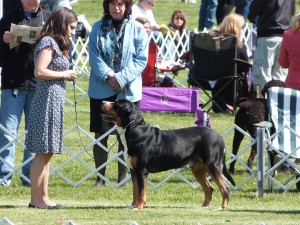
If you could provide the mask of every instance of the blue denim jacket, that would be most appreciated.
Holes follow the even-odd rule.
[[[89,61],[91,69],[90,74],[88,94],[90,98],[97,99],[102,99],[117,95],[117,99],[126,99],[135,102],[141,100],[142,96],[142,79],[141,74],[146,65],[148,57],[148,49],[149,39],[143,26],[143,25],[135,21],[130,18],[125,28],[125,32],[123,42],[123,46],[121,64],[121,70],[114,74],[122,89],[126,86],[127,92],[119,92],[114,90],[107,82],[108,73],[112,71],[112,68],[108,67],[107,65],[101,57],[100,53],[99,44],[102,20],[95,23],[89,36]]]

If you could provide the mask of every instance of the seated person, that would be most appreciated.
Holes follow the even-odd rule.
[[[150,41],[149,45],[148,58],[146,66],[142,73],[142,85],[145,86],[152,86],[155,82],[156,73],[155,69],[157,50],[157,45],[155,42],[151,41]],[[144,17],[137,17],[135,20],[141,23],[144,27],[149,37],[151,34],[151,28],[150,23],[148,19]]]
[[[150,40],[149,47],[148,56],[148,60],[145,68],[142,73],[142,85],[145,86],[154,86],[158,83],[156,82],[162,83],[158,86],[169,86],[170,79],[169,78],[165,76],[159,81],[156,80],[156,72],[157,54],[158,48],[157,43],[156,43],[152,40]],[[152,31],[151,30],[150,24],[149,20],[144,17],[137,17],[135,20],[143,24],[144,28],[145,28],[148,35],[150,37]]]
[[[147,19],[149,22],[152,30],[154,31],[158,31],[160,28],[155,19],[151,8],[155,5],[155,0],[138,0],[138,2],[132,5],[132,18],[135,19],[139,17],[143,17]]]
[[[247,53],[247,47],[243,44],[242,39],[242,28],[245,22],[243,15],[232,13],[227,15],[217,29],[212,30],[210,33],[212,35],[229,34],[237,36],[238,41],[237,58],[247,62],[249,61]],[[220,112],[224,111],[232,114],[233,109],[232,106],[234,101],[233,96],[233,83],[220,93],[219,96],[222,96],[222,100],[216,101],[222,110],[215,106],[213,106],[213,112]],[[237,73],[240,77],[240,81],[238,87],[239,92],[239,96],[247,96],[248,91],[247,74],[250,66],[246,66],[241,63],[237,63]],[[221,81],[218,81],[212,91],[212,94],[216,93],[227,81],[225,79]]]
[[[167,25],[164,24],[160,25],[160,33],[161,31],[164,37],[169,33],[173,37],[177,31],[181,37],[187,25],[186,20],[186,18],[183,11],[181,10],[175,10],[172,14],[171,19],[169,24]],[[175,48],[177,48],[178,52],[182,52],[182,45],[178,44],[180,43],[180,38],[178,37],[174,39],[174,44],[168,43],[165,45],[169,47],[169,51],[164,50],[164,54],[168,54],[167,55],[164,60],[176,62],[179,58],[179,54],[175,52]],[[166,40],[169,42],[172,40]],[[186,40],[182,40],[183,42]]]

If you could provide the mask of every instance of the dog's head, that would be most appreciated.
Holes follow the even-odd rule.
[[[114,102],[108,102],[104,101],[101,106],[102,110],[106,114],[102,115],[103,120],[107,121],[108,122],[113,122],[118,126],[124,128],[129,124],[133,122],[137,123],[138,124],[142,122],[143,120],[142,116],[140,115],[139,110],[136,105],[131,102],[127,100],[117,100]]]
[[[279,80],[273,80],[269,81],[266,83],[261,91],[262,96],[266,96],[265,95],[267,92],[269,88],[274,87],[286,87],[285,83],[283,81]]]

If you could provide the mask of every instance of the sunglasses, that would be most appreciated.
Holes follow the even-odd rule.
[[[184,21],[184,18],[180,17],[176,17],[173,19],[177,20],[181,20]]]

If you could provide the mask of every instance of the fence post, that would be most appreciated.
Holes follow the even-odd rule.
[[[257,165],[258,171],[257,171],[258,189],[258,197],[264,197],[264,173],[265,169],[264,148],[264,140],[265,128],[262,128],[258,127],[257,130],[257,160]]]

